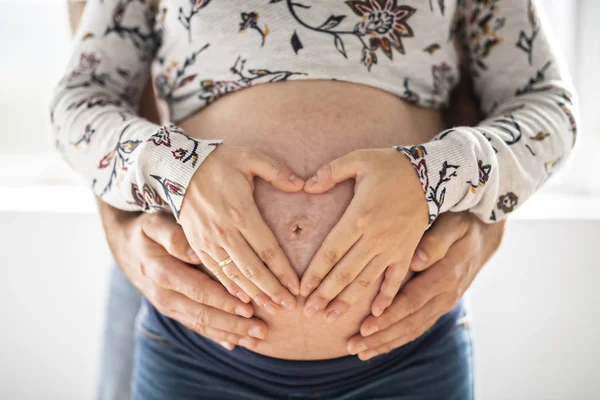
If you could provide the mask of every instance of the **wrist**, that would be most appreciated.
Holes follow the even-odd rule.
[[[145,184],[143,189],[138,186],[136,190],[145,192],[147,184],[154,192],[151,197],[161,204],[147,204],[145,196],[137,196],[136,201],[141,208],[145,209],[169,207],[178,222],[182,202],[193,175],[207,156],[220,144],[223,140],[197,140],[189,136],[175,126],[162,127],[145,142],[139,161],[142,168],[140,172]]]
[[[429,226],[434,222],[438,215],[449,210],[456,211],[463,211],[461,207],[455,207],[467,196],[481,196],[478,192],[480,177],[472,142],[460,134],[448,131],[438,136],[438,140],[415,146],[395,146],[394,148],[409,159],[420,181],[422,190],[425,196],[429,211]]]

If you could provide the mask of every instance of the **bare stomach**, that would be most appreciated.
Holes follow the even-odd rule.
[[[321,165],[357,149],[370,148],[388,148],[394,145],[416,144],[429,140],[443,129],[443,120],[440,112],[415,107],[386,92],[362,85],[336,81],[293,81],[261,85],[239,91],[224,97],[195,115],[179,124],[190,136],[209,139],[224,139],[225,143],[256,148],[284,162],[299,176],[305,179],[313,175]],[[286,193],[279,191],[263,180],[257,179],[254,196],[258,207],[300,277],[303,273],[311,258],[341,216],[352,199],[354,180],[346,181],[324,194]],[[364,292],[364,294],[348,313],[331,324],[326,323],[322,314],[308,319],[302,311],[306,299],[299,296],[297,309],[290,311],[282,309],[274,316],[254,303],[255,316],[265,321],[269,327],[268,339],[260,342],[255,351],[268,356],[289,359],[329,359],[347,355],[347,340],[358,332],[361,322],[370,314],[370,306],[379,289],[381,278]]]

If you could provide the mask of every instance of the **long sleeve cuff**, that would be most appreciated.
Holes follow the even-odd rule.
[[[179,223],[179,213],[186,190],[192,177],[205,158],[223,141],[219,140],[199,140],[192,138],[175,126],[171,125],[162,127],[144,142],[140,151],[137,162],[137,170],[131,180],[131,193],[134,203],[145,212],[163,208],[166,204],[170,207],[175,217]]]
[[[486,185],[492,167],[478,165],[475,148],[477,144],[464,135],[452,134],[456,130],[448,130],[440,134],[434,141],[424,144],[413,146],[393,146],[396,150],[408,157],[417,173],[425,195],[429,210],[429,226],[433,223],[439,214],[453,208],[453,211],[461,211],[461,207],[455,208],[468,196],[478,196],[478,189]],[[469,207],[465,203],[464,210]]]

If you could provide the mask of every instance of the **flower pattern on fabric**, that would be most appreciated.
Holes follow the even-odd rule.
[[[133,198],[136,205],[146,212],[151,212],[160,210],[166,205],[162,199],[153,188],[145,184],[141,192],[136,184],[131,184],[131,193]]]
[[[405,54],[404,48],[402,44],[402,37],[410,37],[414,36],[412,28],[408,25],[407,20],[414,14],[416,10],[410,6],[398,5],[396,0],[351,0],[345,2],[355,14],[364,19],[356,25],[355,30],[360,36],[369,36],[369,41],[370,49],[374,51],[380,48],[385,55],[392,60],[392,47],[402,54]]]
[[[451,164],[445,161],[439,171],[437,171],[438,179],[433,186],[430,182],[430,177],[431,173],[428,169],[427,163],[425,158],[427,151],[424,146],[419,146],[405,147],[395,146],[396,150],[408,157],[419,178],[428,203],[429,213],[429,225],[432,224],[439,214],[444,204],[447,189],[445,185],[457,176],[457,171],[461,166]]]
[[[402,41],[402,37],[413,37],[414,33],[407,21],[417,10],[413,7],[397,4],[397,0],[349,0],[345,2],[356,15],[362,18],[360,22],[357,22],[352,30],[334,30],[346,19],[346,15],[331,15],[321,24],[317,26],[308,25],[298,14],[295,8],[309,8],[311,7],[287,0],[288,9],[295,20],[303,27],[316,32],[325,33],[333,36],[335,49],[344,57],[348,57],[342,36],[349,35],[353,36],[359,40],[362,46],[360,61],[370,72],[373,65],[378,63],[376,52],[379,48],[392,61],[394,48],[401,54],[406,54]],[[298,33],[294,31],[290,42],[296,55],[303,46]]]
[[[509,213],[513,211],[517,205],[518,203],[518,198],[514,193],[510,192],[506,194],[499,197],[497,207],[505,213]]]
[[[350,0],[334,2],[312,2],[308,0],[248,0],[240,4],[207,0],[161,0],[159,9],[155,0],[103,0],[88,3],[73,54],[55,94],[50,114],[57,149],[105,201],[122,209],[151,211],[169,204],[176,217],[188,184],[197,167],[221,141],[192,139],[174,125],[158,126],[137,116],[140,93],[150,74],[151,63],[156,60],[155,87],[170,108],[172,118],[178,122],[229,93],[260,84],[298,79],[328,79],[360,83],[386,90],[417,106],[440,109],[447,103],[450,92],[458,82],[457,51],[451,40],[458,39],[463,47],[485,119],[478,127],[456,127],[442,132],[429,142],[396,149],[410,158],[422,184],[429,207],[430,223],[441,212],[468,209],[483,220],[495,221],[525,202],[545,181],[569,154],[569,136],[574,144],[577,134],[577,115],[572,90],[560,69],[532,0]]]
[[[250,13],[243,12],[241,15],[241,20],[240,25],[238,32],[242,33],[249,29],[253,29],[259,33],[261,37],[261,47],[263,47],[265,43],[265,40],[269,33],[269,28],[267,24],[264,24],[264,28],[262,30],[258,25],[259,14],[256,12],[248,12]]]
[[[188,39],[191,44],[192,40],[192,27],[191,22],[194,16],[209,4],[211,0],[189,0],[190,5],[188,10],[189,11],[185,12],[183,7],[179,7],[178,12],[178,19],[188,33]]]
[[[475,194],[479,187],[484,187],[489,179],[491,171],[491,166],[487,164],[483,164],[482,160],[478,160],[479,180],[477,184],[474,184],[470,181],[466,182],[471,185],[471,192]]]
[[[217,81],[209,80],[204,80],[200,82],[201,87],[199,97],[208,104],[229,93],[258,84],[266,82],[274,82],[285,81],[294,75],[306,75],[305,73],[286,71],[271,71],[267,69],[254,69],[244,70],[246,61],[238,57],[230,70],[234,74],[238,76],[237,80]]]

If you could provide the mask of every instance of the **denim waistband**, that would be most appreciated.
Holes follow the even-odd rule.
[[[350,355],[338,358],[321,360],[291,360],[272,357],[256,353],[239,346],[230,352],[211,340],[201,336],[159,313],[150,303],[146,302],[146,311],[142,317],[142,324],[151,331],[157,333],[194,359],[198,365],[210,366],[212,372],[260,389],[278,393],[291,391],[300,394],[320,392],[325,393],[333,393],[364,385],[386,373],[391,373],[409,362],[412,354],[423,350],[427,345],[428,338],[442,335],[455,327],[459,320],[465,317],[465,310],[461,301],[454,309],[440,318],[433,327],[414,341],[385,354],[373,358],[367,361],[362,361],[356,356]]]

